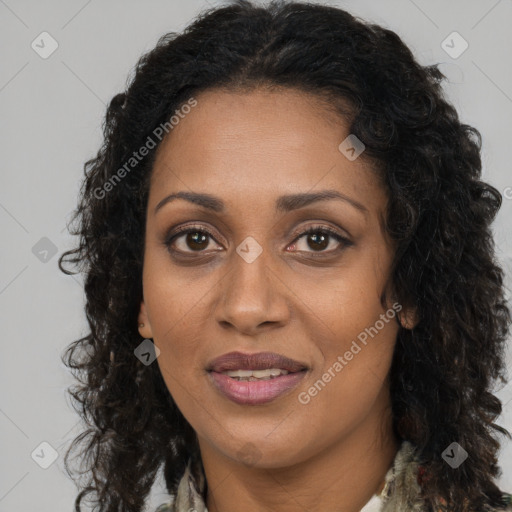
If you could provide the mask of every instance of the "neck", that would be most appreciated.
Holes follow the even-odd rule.
[[[206,477],[208,483],[207,506],[209,512],[233,512],[241,510],[287,512],[302,510],[317,512],[328,510],[342,510],[346,512],[359,512],[374,494],[379,494],[383,489],[385,476],[393,461],[399,446],[398,440],[393,436],[391,415],[388,410],[368,418],[348,436],[313,457],[292,466],[276,468],[248,467],[220,454],[200,440],[201,454]]]

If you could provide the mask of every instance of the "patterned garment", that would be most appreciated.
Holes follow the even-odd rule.
[[[424,512],[423,502],[420,497],[420,487],[418,483],[418,477],[422,472],[415,459],[414,446],[407,441],[403,441],[385,478],[385,485],[380,494],[373,497],[360,512],[368,512]],[[200,481],[196,484],[191,472],[191,463],[190,461],[179,484],[175,499],[160,505],[154,512],[208,512],[206,505],[202,497],[205,489],[204,475],[200,472]],[[503,493],[503,507],[499,509],[488,509],[484,512],[512,511],[512,494]]]

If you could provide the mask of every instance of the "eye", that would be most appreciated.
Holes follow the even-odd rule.
[[[168,236],[164,242],[168,249],[172,249],[174,244],[179,246],[181,244],[176,244],[177,241],[182,241],[181,246],[176,249],[179,252],[203,252],[208,248],[210,239],[214,239],[212,234],[201,226],[184,226],[177,229],[172,235]]]
[[[295,248],[300,244],[296,243],[303,238],[305,238],[306,253],[308,247],[312,249],[312,252],[323,253],[334,253],[343,248],[352,244],[348,239],[340,234],[332,228],[327,226],[313,226],[300,233],[291,246]],[[329,247],[331,239],[334,239],[339,245],[333,249],[325,251],[325,249]],[[297,249],[302,252],[302,249]]]

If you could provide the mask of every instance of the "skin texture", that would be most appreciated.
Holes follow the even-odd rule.
[[[289,89],[276,91],[257,90],[241,93],[211,90],[197,96],[198,105],[171,131],[158,150],[149,191],[143,274],[143,299],[139,313],[140,335],[152,339],[161,352],[157,360],[167,386],[182,413],[196,431],[209,488],[207,503],[209,512],[325,510],[358,511],[379,490],[399,445],[392,433],[388,375],[398,328],[396,320],[389,321],[308,404],[299,403],[298,394],[307,391],[350,347],[354,339],[391,307],[392,299],[383,307],[380,297],[391,292],[389,278],[394,249],[382,229],[387,197],[371,167],[360,158],[350,162],[337,148],[349,133],[344,120],[327,111],[317,98]],[[250,353],[273,351],[304,363],[310,368],[298,387],[269,403],[255,406],[235,404],[222,395],[211,383],[205,368],[212,359],[234,350]],[[344,200],[323,200],[291,212],[275,212],[274,203],[280,195],[326,190],[335,190],[364,205],[365,213]],[[170,202],[155,213],[155,206],[169,194],[181,191],[214,194],[226,203],[225,213],[216,213],[181,199]],[[168,249],[165,244],[167,234],[186,224],[211,233],[196,250],[191,235],[181,234]],[[347,245],[330,236],[322,246],[301,232],[311,227],[331,227],[351,242]],[[262,247],[262,253],[249,264],[235,250],[250,235]],[[401,310],[403,324],[409,321],[410,312]],[[191,257],[178,256],[180,249]]]

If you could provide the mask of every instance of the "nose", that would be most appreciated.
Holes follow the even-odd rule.
[[[281,327],[287,323],[290,316],[289,303],[287,295],[287,288],[275,269],[271,268],[270,259],[264,251],[253,261],[248,262],[234,251],[228,274],[222,279],[218,292],[222,298],[218,302],[216,317],[217,322],[225,329],[232,329],[248,335],[253,335],[271,328]]]

